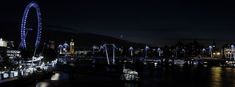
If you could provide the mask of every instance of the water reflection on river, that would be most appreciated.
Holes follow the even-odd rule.
[[[213,87],[235,87],[235,68],[228,68],[216,67],[212,67],[211,70],[211,79],[210,83],[211,81],[210,85]]]
[[[153,71],[150,69],[145,69],[143,72],[142,77],[142,81],[139,83],[141,84],[133,83],[124,83],[124,87],[235,87],[235,68],[217,67],[203,67],[183,68],[179,68],[174,67],[176,68],[162,68],[154,69]]]
[[[211,70],[211,82],[210,80],[211,83],[210,84],[214,87],[221,87],[222,85],[221,86],[222,82],[222,75],[221,77],[222,73],[222,68],[220,67],[212,67]],[[226,71],[227,70],[223,71],[226,72]]]
[[[141,78],[140,82],[124,82],[120,80],[120,78],[121,72],[120,74],[121,69],[106,71],[108,70],[101,67],[98,67],[92,68],[81,66],[77,66],[79,67],[75,67],[68,71],[70,78],[69,83],[65,85],[59,85],[62,87],[66,86],[67,87],[97,87],[95,86],[104,87],[235,87],[235,68],[221,67],[168,67],[159,67],[145,66],[145,67],[138,70],[140,78]],[[66,70],[69,68],[61,68]]]

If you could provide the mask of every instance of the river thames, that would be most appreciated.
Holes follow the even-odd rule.
[[[59,71],[65,75],[67,79],[55,82],[48,82],[50,83],[52,87],[69,87],[97,87],[95,86],[104,87],[235,87],[235,68],[216,66],[162,66],[158,66],[154,67],[153,65],[143,65],[137,69],[134,69],[138,71],[140,79],[138,82],[130,82],[122,81],[120,80],[120,76],[122,72],[122,66],[116,66],[108,67],[104,65],[87,65],[84,61],[83,63],[61,66]]]

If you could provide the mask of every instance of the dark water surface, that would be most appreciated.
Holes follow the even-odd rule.
[[[125,82],[120,80],[120,76],[122,72],[122,70],[121,66],[113,67],[97,66],[95,67],[91,65],[90,66],[84,65],[78,65],[78,66],[67,68],[61,68],[65,70],[65,72],[69,73],[70,79],[61,84],[60,87],[235,87],[235,68],[221,67],[181,67],[177,66],[171,67],[160,67],[144,66],[143,68],[139,69],[138,68],[139,75],[141,79],[139,82]]]
[[[32,77],[32,78],[20,80],[18,81],[10,82],[7,84],[0,85],[0,87],[36,87],[36,83],[39,82],[48,82],[50,85],[50,87],[235,87],[235,68],[215,66],[211,67],[197,66],[186,66],[182,67],[178,66],[159,66],[155,67],[151,65],[141,65],[135,64],[137,65],[132,65],[128,68],[132,68],[131,67],[137,71],[138,71],[140,78],[141,78],[139,82],[129,82],[121,81],[120,79],[122,72],[122,68],[123,68],[122,64],[118,64],[114,66],[112,66],[92,64],[88,62],[77,62],[77,63],[59,66],[57,71],[56,72],[63,73],[66,78],[59,81],[50,81],[50,75],[47,75],[43,77],[39,76],[44,79],[46,80],[37,80],[35,81],[35,76]]]

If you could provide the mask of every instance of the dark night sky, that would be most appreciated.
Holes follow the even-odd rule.
[[[121,35],[125,36],[122,38],[132,41],[137,42],[141,42],[154,45],[160,45],[168,43],[172,41],[197,39],[202,40],[221,40],[219,41],[228,40],[234,40],[235,34],[235,7],[234,2],[228,1],[215,0],[211,1],[203,0],[152,0],[154,1],[144,0],[140,1],[134,0],[104,0],[106,1],[98,0],[97,1],[91,0],[36,0],[39,4],[41,8],[43,16],[44,26],[51,25],[70,28],[71,29],[67,31],[88,32],[118,37]],[[30,0],[2,0],[0,3],[0,22],[14,22],[18,23],[21,19],[24,7]],[[43,27],[46,29],[49,27]]]

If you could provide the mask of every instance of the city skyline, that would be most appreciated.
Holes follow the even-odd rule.
[[[157,1],[117,0],[119,1],[109,0],[100,1],[88,0],[79,0],[75,1],[61,0],[54,1],[42,0],[28,0],[20,1],[18,0],[12,1],[7,0],[0,3],[0,24],[1,28],[0,37],[0,87],[15,87],[19,86],[28,87],[94,87],[98,86],[105,87],[196,87],[235,87],[235,42],[234,38],[235,32],[234,18],[235,12],[232,11],[235,7],[232,2],[224,1],[201,1],[197,0],[189,1],[177,1],[171,0]]]

